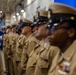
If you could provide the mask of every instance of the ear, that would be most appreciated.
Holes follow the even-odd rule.
[[[74,37],[74,36],[76,32],[76,30],[73,28],[71,28],[70,30],[69,28],[68,35],[69,33],[69,37]]]

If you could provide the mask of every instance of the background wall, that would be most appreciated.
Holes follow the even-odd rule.
[[[50,4],[54,2],[54,0],[25,0],[21,3],[24,5],[24,10],[26,14],[26,16],[25,17],[29,19],[32,19],[32,17],[37,11],[37,9],[42,8],[46,9],[47,11],[49,4]],[[21,11],[21,7],[19,6],[17,6],[16,11],[17,12],[21,14],[20,9]]]
[[[22,17],[23,17],[31,20],[33,16],[34,14],[35,16],[35,12],[36,13],[38,9],[43,8],[47,10],[48,10],[49,5],[52,3],[56,2],[66,4],[71,6],[75,8],[76,8],[76,1],[74,0],[23,0],[22,4],[21,2],[22,5],[18,5],[16,8],[15,13],[17,13],[21,14],[18,16],[15,14],[16,16],[16,21],[19,21],[21,16]],[[24,11],[24,13],[21,13],[22,8]],[[14,21],[14,20],[13,19],[13,21]]]
[[[76,0],[23,0],[23,2],[19,5],[16,7],[14,12],[12,12],[11,17],[11,23],[15,23],[13,22],[17,23],[20,19],[20,17],[23,17],[28,19],[32,19],[32,17],[37,11],[37,9],[42,8],[46,9],[47,10],[49,5],[52,3],[56,2],[61,3],[63,3],[71,6],[75,8],[76,8]],[[0,21],[0,26],[6,25],[5,24],[5,20],[3,19],[1,23]],[[21,11],[23,8],[24,12],[22,14]],[[18,13],[19,13],[19,15],[15,15]],[[22,5],[21,6],[21,4],[22,4]],[[14,16],[14,17],[13,18],[13,16]]]

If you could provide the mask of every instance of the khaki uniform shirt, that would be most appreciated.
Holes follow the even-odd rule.
[[[18,34],[10,32],[8,36],[9,42],[9,54],[12,56],[16,56],[16,48],[17,44]]]
[[[19,37],[17,33],[13,33],[12,41],[12,45],[11,49],[12,47],[11,51],[12,49],[12,54],[16,56],[16,51],[17,41],[18,37]]]
[[[50,46],[51,45],[47,42],[48,43],[44,43],[44,45],[41,50],[40,53],[39,58],[36,65],[34,75],[47,75],[49,70],[50,65],[51,66],[53,58],[54,58],[59,51],[59,48],[58,47]]]
[[[28,39],[27,39],[22,53],[21,64],[21,68],[24,70],[26,70],[26,66],[29,56],[31,52],[35,47],[38,42],[38,40],[32,35],[30,35]]]
[[[7,38],[8,38],[8,34],[4,34],[3,37],[3,49],[5,53],[7,52],[6,48],[8,43]]]
[[[8,44],[8,51],[7,55],[9,55],[13,56],[16,52],[16,48],[18,36],[18,34],[11,32],[8,34],[8,40],[7,38]]]
[[[39,50],[40,52],[42,45],[43,47],[44,42],[43,41],[39,41],[41,42],[37,44],[34,49],[30,54],[27,64],[26,71],[26,75],[33,75],[33,74],[35,70],[36,63],[39,57]]]
[[[1,53],[0,55],[0,75],[4,75],[3,70],[2,62]]]
[[[17,43],[16,56],[16,61],[21,61],[21,58],[24,45],[26,40],[26,35],[25,37],[22,33],[18,38]]]
[[[54,59],[51,67],[50,66],[50,71],[49,69],[48,75],[76,75],[76,39],[70,46],[61,56],[60,52]]]
[[[4,51],[7,56],[10,54],[10,43],[9,38],[9,34],[5,34],[5,36],[3,38],[4,42],[3,40],[3,49]]]
[[[7,55],[11,55],[11,51],[12,41],[13,33],[11,32],[8,33],[7,44]]]

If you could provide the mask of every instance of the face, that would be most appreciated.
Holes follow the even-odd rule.
[[[47,37],[46,28],[47,23],[43,25],[41,25],[38,27],[36,32],[37,32],[35,36],[38,38],[42,38],[40,39],[45,38]]]
[[[16,32],[16,28],[14,28],[16,27],[12,28],[12,32]]]
[[[47,31],[51,34],[48,36],[48,38],[51,44],[52,45],[60,47],[65,44],[66,44],[66,43],[69,39],[69,32],[68,34],[69,30],[69,28],[68,30],[66,26],[68,26],[67,23],[63,23],[63,24],[59,26],[59,27],[55,29],[55,27],[52,31],[51,29],[51,32],[49,32],[50,30]]]
[[[10,31],[10,29],[6,29],[6,33],[7,35]]]
[[[26,26],[22,28],[22,34],[26,34],[24,35],[28,34],[28,33],[31,29],[31,27],[30,26]]]

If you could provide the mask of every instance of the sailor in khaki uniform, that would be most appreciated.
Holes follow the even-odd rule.
[[[47,27],[50,32],[51,30],[51,36],[50,34],[51,40],[51,44],[59,47],[60,49],[60,51],[58,55],[56,55],[56,56],[53,60],[52,65],[51,65],[49,70],[48,75],[76,75],[76,62],[75,64],[76,60],[76,10],[73,8],[69,6],[63,4],[55,3],[53,4],[51,4],[49,8],[49,14],[48,12],[49,16],[49,25]]]
[[[48,34],[46,31],[46,29],[48,18],[47,19],[48,12],[46,10],[42,9],[41,10],[40,8],[39,13],[37,20],[37,25],[35,21],[35,24],[37,27],[38,25],[38,30],[36,34],[35,33],[35,37],[42,40],[41,42],[40,40],[40,43],[36,45],[36,46],[33,51],[32,51],[28,60],[26,71],[26,75],[34,75],[32,74],[39,75],[45,75],[49,72],[46,72],[50,69],[49,68],[50,63],[49,65],[50,62],[48,61],[52,59],[50,58],[49,60],[49,54],[51,54],[49,50],[50,49],[50,45],[48,41],[45,40]],[[56,47],[54,48],[52,48],[52,50],[55,49],[56,50],[57,50],[57,51],[56,52],[58,51],[59,49],[58,50],[57,49]]]
[[[20,66],[21,62],[21,58],[23,49],[25,44],[26,38],[26,36],[21,33],[19,37],[18,36],[17,44],[16,57],[16,61],[17,65],[18,75],[21,75],[22,69],[21,68],[21,64]]]
[[[48,31],[47,33],[46,28],[48,20],[48,12],[46,10],[40,9],[39,11],[39,15],[37,21],[39,18],[39,23],[37,24],[39,24],[37,36],[38,34],[41,39],[42,37],[43,43],[40,50],[39,50],[36,60],[37,58],[36,63],[36,65],[34,73],[34,75],[47,75],[49,68],[53,59],[58,52],[59,50],[59,48],[51,46],[50,45],[50,44],[47,38],[48,34]],[[46,17],[44,14],[46,11]],[[43,18],[40,18],[41,17]],[[43,20],[43,21],[42,22],[42,20]],[[41,33],[40,34],[40,32],[41,32]]]
[[[23,69],[22,75],[24,75],[26,71],[26,67],[27,61],[31,51],[33,50],[38,41],[32,34],[32,24],[31,26],[32,22],[26,19],[25,19],[22,25],[24,26],[23,31],[22,29],[22,33],[26,36],[27,40],[26,39],[25,45],[23,49],[21,61],[21,65],[22,71]]]
[[[12,26],[12,32],[13,32],[12,36],[11,40],[12,39],[11,52],[11,56],[13,63],[14,71],[14,75],[17,75],[18,72],[17,71],[16,58],[16,52],[17,40],[19,36],[18,35],[16,32],[16,26],[18,25],[14,24]]]
[[[10,32],[8,34],[8,50],[7,57],[10,64],[9,65],[9,70],[11,71],[10,74],[12,75],[14,75],[12,74],[17,75],[16,62],[16,48],[17,42],[18,34],[16,34],[16,25],[12,25],[10,28]]]
[[[10,43],[13,41],[10,40],[12,35],[12,33],[11,26],[7,26],[6,32],[7,36],[6,42],[6,46],[5,50],[6,54],[7,58],[6,56],[7,60],[7,65],[6,69],[8,69],[8,74],[13,75],[14,75],[13,66],[12,68],[13,65],[11,57],[11,48],[10,48],[12,44]]]
[[[12,65],[13,65],[10,55],[11,57],[11,50],[10,43],[12,46],[11,42],[12,44],[12,38],[13,34],[12,31],[11,26],[6,26],[6,33],[3,38],[4,40],[4,49],[3,47],[4,51],[5,59],[5,63],[6,69],[10,75],[13,75],[14,71],[13,73],[13,68]],[[10,63],[10,64],[9,65],[9,63]],[[11,69],[11,67],[12,67],[12,68]]]
[[[2,60],[1,53],[0,54],[0,75],[4,75],[3,68]]]
[[[33,75],[35,70],[36,63],[39,55],[40,55],[38,54],[42,47],[43,46],[44,42],[42,39],[42,37],[46,35],[46,33],[44,31],[45,30],[45,24],[47,23],[48,19],[46,16],[47,16],[47,13],[48,13],[46,10],[42,9],[39,11],[40,12],[40,16],[39,13],[34,16],[34,22],[33,22],[33,26],[34,26],[33,32],[34,31],[34,35],[41,42],[39,43],[35,46],[34,50],[31,53],[29,57],[29,58],[27,63],[27,67],[26,67],[26,75]],[[40,33],[38,33],[38,28],[42,23],[44,27],[43,27],[44,29],[41,29]],[[43,31],[42,30],[43,30]],[[45,34],[44,34],[45,33]]]
[[[2,30],[4,34],[3,37],[3,47],[4,55],[5,67],[6,68],[5,73],[8,73],[8,62],[7,57],[7,53],[8,49],[7,51],[8,43],[8,39],[7,41],[8,37],[8,33],[6,33],[6,30],[8,30],[8,27],[6,26],[2,26]]]

